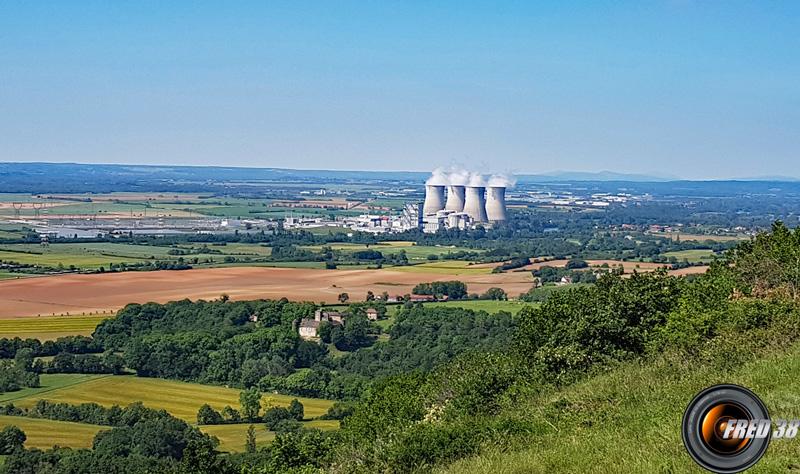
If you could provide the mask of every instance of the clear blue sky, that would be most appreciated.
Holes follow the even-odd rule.
[[[199,1],[0,1],[0,161],[59,161],[113,163],[198,164],[340,169],[423,170],[454,164],[496,171],[609,170],[700,178],[773,175],[800,176],[800,1],[674,1],[498,2],[442,1],[203,2]]]

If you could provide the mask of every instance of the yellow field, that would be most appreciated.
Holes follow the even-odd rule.
[[[219,410],[227,404],[239,410],[239,391],[234,389],[173,381],[125,376],[62,374],[43,374],[41,378],[41,387],[2,394],[1,403],[13,402],[17,407],[30,408],[40,399],[74,404],[93,402],[107,406],[116,405],[125,406],[140,400],[147,407],[166,410],[171,414],[192,424],[196,424],[196,412],[204,402]],[[94,435],[99,431],[111,427],[20,417],[0,416],[0,428],[13,424],[25,431],[28,438],[27,447],[49,448],[55,445],[78,448],[91,446]],[[220,439],[220,449],[226,451],[244,451],[248,424],[233,424],[231,425],[201,426],[201,430]],[[304,406],[306,419],[324,414],[333,402],[326,400],[299,398]],[[262,399],[262,406],[287,406],[294,396],[267,394]],[[338,429],[339,422],[335,420],[312,420],[304,423],[305,427],[326,430]],[[273,441],[275,434],[266,430],[263,423],[255,423],[257,444],[262,445]]]
[[[73,335],[90,335],[99,323],[114,315],[110,312],[105,314],[48,316],[6,319],[0,319],[0,337],[11,338],[15,337],[26,338],[37,338],[41,340],[51,340],[59,337]]]
[[[219,450],[224,451],[244,451],[246,443],[246,436],[249,424],[231,424],[227,425],[222,425],[200,426],[201,431],[218,438],[220,442]],[[275,438],[275,433],[266,430],[263,423],[254,424],[256,439],[256,444],[259,446],[267,444]],[[307,428],[315,428],[323,430],[333,430],[339,428],[339,422],[335,420],[313,420],[302,424]]]
[[[176,381],[128,376],[118,376],[108,375],[42,393],[34,393],[26,397],[15,399],[14,404],[21,407],[31,407],[40,399],[75,404],[93,402],[106,406],[116,405],[123,406],[139,401],[149,408],[164,409],[173,415],[195,424],[197,411],[206,402],[218,411],[227,405],[239,409],[239,390],[229,388]],[[304,405],[306,418],[316,417],[325,413],[333,402],[327,400],[311,399],[282,395],[266,394],[262,400],[262,405],[287,406],[293,398],[298,398]]]
[[[46,449],[56,445],[64,447],[83,448],[91,447],[93,439],[97,432],[111,428],[109,427],[88,424],[57,421],[24,417],[0,416],[0,428],[13,425],[24,431],[27,437],[25,444],[26,448],[35,448]]]

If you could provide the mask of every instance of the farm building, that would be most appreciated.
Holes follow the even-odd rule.
[[[298,330],[299,334],[301,338],[306,340],[311,339],[318,337],[319,326],[321,323],[320,321],[313,319],[301,319]]]
[[[329,321],[333,323],[344,323],[344,314],[334,311],[326,311],[321,309],[315,310],[315,321]]]
[[[379,316],[377,309],[373,308],[368,308],[366,311],[366,315],[369,320],[372,321],[377,321]]]
[[[319,328],[322,322],[327,322],[332,325],[344,325],[345,315],[341,313],[333,311],[325,311],[320,309],[316,311],[314,319],[305,318],[301,319],[298,328],[298,332],[301,338],[308,340],[318,338],[319,336]]]

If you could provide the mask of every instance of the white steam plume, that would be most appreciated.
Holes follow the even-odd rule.
[[[489,187],[512,187],[516,184],[516,180],[513,176],[509,175],[501,174],[495,174],[490,177],[488,184]]]
[[[470,180],[470,172],[463,169],[457,168],[451,168],[448,177],[449,184],[454,185],[466,186]]]
[[[486,181],[484,177],[480,174],[473,171],[470,175],[468,186],[475,187],[486,187]]]
[[[504,173],[492,174],[487,180],[484,176],[477,172],[469,171],[460,167],[452,166],[448,168],[436,168],[424,184],[440,186],[453,185],[477,187],[512,187],[516,184],[516,180],[513,175]]]
[[[426,181],[426,185],[431,185],[444,186],[449,184],[448,173],[442,168],[436,168],[432,173],[431,177]]]

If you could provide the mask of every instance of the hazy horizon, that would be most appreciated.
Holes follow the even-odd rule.
[[[780,176],[800,178],[800,36],[800,3],[699,2],[667,0],[659,2],[529,3],[377,3],[345,2],[277,3],[241,2],[219,6],[195,3],[5,2],[0,6],[0,68],[5,86],[0,89],[0,162],[59,162],[399,171],[425,171],[454,164],[491,173],[546,174],[561,170],[631,174],[689,179],[726,179]]]

